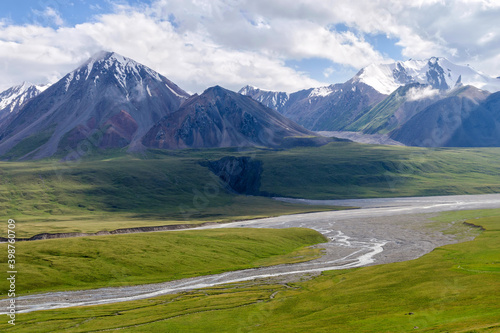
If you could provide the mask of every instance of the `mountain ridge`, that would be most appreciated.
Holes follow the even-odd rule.
[[[19,85],[13,86],[0,93],[0,121],[8,116],[13,113],[17,113],[29,100],[35,97],[47,89],[51,84],[43,85],[36,85],[26,81]]]
[[[278,147],[286,137],[299,136],[314,136],[312,132],[308,131],[280,114],[249,97],[236,93],[219,86],[215,86],[206,89],[201,95],[196,94],[183,104],[179,110],[162,118],[143,138],[143,143],[146,147],[169,149],[196,148],[261,146]]]
[[[0,143],[0,155],[4,154],[22,142],[38,133],[50,131],[48,140],[34,151],[30,151],[26,157],[39,158],[51,156],[60,150],[76,149],[83,139],[99,129],[102,139],[99,143],[99,148],[123,147],[128,146],[132,151],[141,149],[140,139],[154,123],[167,114],[176,110],[190,96],[168,79],[149,68],[130,59],[113,52],[100,52],[73,71],[69,73],[42,93],[29,101],[18,114],[4,120],[2,130],[3,139]],[[124,135],[124,127],[134,132]]]
[[[398,87],[413,83],[417,83],[430,85],[434,89],[445,90],[449,90],[461,85],[471,85],[483,90],[487,90],[491,92],[500,91],[500,79],[491,77],[479,72],[468,66],[457,65],[442,57],[433,57],[423,60],[415,60],[411,59],[387,64],[372,64],[360,70],[354,77],[371,86],[375,89],[384,94],[389,94],[395,91]]]
[[[483,74],[467,66],[456,65],[443,58],[433,57],[425,60],[409,60],[386,64],[370,65],[360,70],[354,77],[342,84],[335,84],[318,88],[313,88],[289,94],[284,105],[279,105],[279,111],[310,130],[319,131],[352,131],[368,134],[386,135],[391,139],[410,145],[438,146],[464,144],[471,146],[471,138],[467,138],[467,132],[457,127],[434,124],[439,118],[433,110],[439,109],[444,113],[451,110],[448,116],[459,119],[464,128],[470,126],[468,117],[459,116],[460,112],[478,117],[476,123],[489,119],[493,123],[491,112],[477,113],[471,109],[480,104],[493,92],[500,90],[500,80]],[[278,109],[274,101],[278,101],[278,92],[270,92],[246,86],[240,92],[251,96],[269,106]],[[478,134],[473,136],[479,140],[476,144],[480,146],[500,145],[500,139],[495,139],[495,130],[487,132],[494,136],[487,138]],[[446,137],[456,132],[460,132],[460,140]],[[435,137],[434,131],[445,131],[444,137]],[[421,133],[427,133],[428,137],[422,137]],[[427,128],[432,128],[434,132],[429,132]]]

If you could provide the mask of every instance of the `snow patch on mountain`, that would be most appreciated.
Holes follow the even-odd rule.
[[[261,89],[255,86],[250,85],[246,85],[246,86],[242,88],[237,92],[240,94],[244,95],[248,95],[255,92],[268,92],[268,91]]]
[[[468,66],[458,65],[452,63],[445,58],[440,58],[435,57],[425,60],[410,60],[388,64],[372,64],[362,69],[356,76],[357,80],[371,86],[382,94],[390,94],[399,87],[407,84],[418,83],[429,85],[434,89],[445,90],[449,90],[462,85],[471,85],[479,89],[487,90],[491,92],[500,91],[500,80],[481,73]]]
[[[178,97],[183,98],[181,99],[186,99],[188,98],[184,95],[181,95],[178,93],[173,89],[166,83],[165,86],[173,93]]]
[[[0,111],[6,111],[10,113],[14,111],[18,110],[28,101],[47,89],[51,85],[35,85],[31,83],[27,82],[23,82],[21,85],[15,86],[8,89],[0,93]]]
[[[310,98],[315,97],[325,97],[337,91],[338,90],[334,89],[333,85],[329,85],[331,86],[326,86],[322,87],[314,88],[309,95]]]
[[[383,94],[387,95],[391,93],[395,90],[400,86],[394,79],[392,75],[392,70],[389,66],[385,65],[379,65],[371,64],[363,69],[358,73],[359,81],[368,85],[372,87],[376,90]]]
[[[283,92],[279,92],[266,90],[255,87],[256,86],[247,85],[239,90],[238,93],[240,94],[249,96],[270,108],[278,111],[286,105],[290,98],[290,94]]]

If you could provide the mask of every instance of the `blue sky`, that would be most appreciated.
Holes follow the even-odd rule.
[[[73,25],[83,23],[91,20],[94,15],[109,12],[113,9],[108,1],[87,1],[83,0],[61,1],[24,0],[22,1],[4,1],[0,4],[2,17],[7,19],[13,23],[18,25],[29,24],[39,24],[51,26],[55,26],[52,21],[46,19],[43,13],[49,7],[55,9],[65,21],[67,25]]]
[[[391,62],[410,58],[425,59],[434,56],[446,57],[457,64],[468,64],[492,76],[500,76],[500,30],[497,20],[500,15],[500,1],[486,0],[416,0],[409,2],[394,0],[314,0],[154,0],[148,1],[126,0],[24,0],[26,1],[0,1],[0,91],[25,80],[37,83],[54,82],[99,50],[112,50],[141,62],[162,73],[187,91],[200,92],[212,85],[219,84],[234,90],[248,84],[271,90],[294,91],[348,80],[363,67],[373,63]]]

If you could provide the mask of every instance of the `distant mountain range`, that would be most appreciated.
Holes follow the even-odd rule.
[[[274,109],[307,128],[314,131],[347,131],[371,134],[384,134],[389,138],[408,145],[425,146],[500,146],[500,140],[496,129],[491,129],[485,135],[475,135],[470,131],[470,127],[477,127],[478,117],[496,127],[496,122],[492,119],[500,110],[491,109],[497,93],[500,89],[500,79],[487,76],[467,66],[460,66],[453,64],[444,58],[431,58],[423,61],[411,60],[391,64],[371,65],[362,69],[351,79],[343,84],[338,84],[290,93],[266,91],[250,86],[243,87],[240,92],[253,98]],[[448,117],[454,117],[454,126],[445,125],[436,114],[437,109],[449,111]],[[484,108],[491,110],[484,113]],[[490,93],[495,93],[489,98]]]
[[[445,58],[432,57],[426,60],[413,60],[401,61],[390,64],[373,64],[364,68],[356,75],[360,81],[372,87],[383,94],[390,94],[395,91],[399,87],[414,83],[418,83],[428,85],[434,89],[443,90],[449,90],[461,86],[470,85],[480,89],[492,92],[500,91],[500,80],[483,74],[468,66],[455,65]]]
[[[25,83],[0,93],[0,156],[4,159],[43,158],[73,150],[85,150],[81,143],[90,142],[96,149],[125,148],[130,151],[138,151],[149,148],[171,149],[246,146],[280,147],[290,138],[315,136],[314,131],[350,131],[349,137],[359,137],[351,132],[371,134],[370,141],[382,138],[382,142],[400,142],[407,145],[440,147],[445,146],[500,146],[500,79],[489,77],[466,66],[457,66],[443,58],[431,58],[424,61],[410,60],[391,64],[371,65],[362,69],[351,79],[344,83],[290,93],[267,91],[248,85],[236,93],[218,86],[209,88],[200,95],[190,95],[168,79],[144,65],[112,52],[101,52],[51,86],[37,86]]]
[[[239,93],[250,96],[267,106],[274,109],[310,130],[317,131],[338,131],[345,130],[354,121],[369,110],[374,105],[383,100],[387,96],[380,93],[373,88],[360,81],[356,77],[342,84],[336,84],[325,87],[315,88],[304,90],[289,94],[282,92],[274,92],[264,91],[254,87],[248,86],[241,89]]]
[[[314,134],[248,97],[233,93],[219,87],[209,89],[202,95],[191,96],[168,79],[147,67],[113,52],[101,52],[42,92],[35,93],[15,112],[10,112],[0,123],[0,156],[7,158],[43,158],[67,151],[89,149],[89,144],[98,148],[126,148],[131,151],[154,147],[173,149],[191,147],[222,147],[238,145],[258,145],[271,146],[270,138],[278,142],[286,136],[308,136]],[[163,129],[165,135],[158,134],[158,128]],[[14,105],[6,103],[6,109]],[[157,130],[152,138],[152,129]],[[185,103],[185,108],[178,109]]]
[[[439,96],[432,104],[425,100],[414,116],[399,124],[390,133],[390,137],[395,140],[413,146],[436,147],[455,147],[500,146],[500,92],[492,94],[483,90],[478,89],[472,86],[464,86]],[[401,110],[407,110],[414,102],[405,102],[396,110],[395,115]],[[391,120],[397,118],[391,116]]]

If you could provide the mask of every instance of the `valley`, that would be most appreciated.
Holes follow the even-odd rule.
[[[301,147],[289,149],[217,149],[203,150],[151,151],[143,155],[131,155],[118,151],[113,154],[93,152],[76,162],[63,163],[53,160],[14,162],[0,162],[1,168],[0,178],[2,182],[0,206],[4,215],[19,221],[18,237],[30,237],[43,233],[88,232],[110,231],[123,228],[214,222],[225,222],[289,214],[339,209],[333,206],[310,206],[274,201],[271,197],[282,197],[316,199],[333,199],[495,193],[500,191],[499,168],[500,151],[495,148],[467,149],[432,149],[390,146],[379,146],[340,142],[334,142],[320,147]],[[238,194],[204,165],[208,161],[218,161],[227,156],[248,157],[263,164],[259,181],[260,185],[253,195]],[[240,173],[239,169],[233,173],[237,179]]]
[[[499,263],[494,259],[498,244],[496,233],[498,210],[467,211],[461,212],[456,210],[498,207],[500,195],[481,195],[475,196],[441,197],[432,202],[425,198],[362,200],[359,205],[368,207],[357,210],[308,214],[226,224],[215,227],[219,231],[229,228],[275,228],[286,231],[295,226],[314,228],[328,238],[329,242],[320,246],[327,251],[322,257],[308,262],[254,269],[152,285],[114,288],[80,292],[69,292],[18,297],[20,312],[119,302],[123,305],[102,305],[77,309],[82,312],[105,313],[111,308],[130,317],[136,308],[149,310],[149,306],[171,306],[170,304],[184,304],[184,297],[193,297],[194,304],[188,308],[203,306],[205,315],[229,315],[237,311],[254,311],[255,306],[274,309],[259,321],[264,325],[258,331],[274,331],[273,319],[283,315],[282,310],[291,305],[297,312],[297,298],[308,297],[326,284],[337,284],[345,281],[340,288],[347,288],[342,293],[353,307],[369,305],[376,308],[384,305],[386,315],[395,317],[391,327],[403,327],[408,324],[404,312],[417,313],[410,323],[417,323],[423,329],[433,329],[437,321],[446,327],[455,327],[454,321],[443,317],[442,311],[466,311],[475,307],[475,313],[468,313],[469,319],[460,323],[470,325],[470,318],[482,318],[483,328],[495,328],[495,308],[489,309],[487,303],[494,300],[481,289],[481,285],[495,289],[500,281],[495,276]],[[418,297],[429,292],[427,285],[432,281],[440,292],[433,296],[442,303],[435,305],[427,302],[414,304],[411,299],[403,298],[391,307],[384,301],[380,304],[378,293],[371,290],[374,284],[379,288],[388,283],[397,283],[404,280],[413,287],[412,294]],[[99,325],[112,329],[145,329],[151,325],[165,329],[177,321],[170,310],[152,320],[135,318],[133,326],[117,323],[108,315],[99,315],[82,323],[81,331],[87,331]],[[76,310],[59,310],[59,319],[46,324],[44,318],[53,318],[50,311],[19,315],[24,324],[20,332],[34,324],[55,331],[70,327],[66,318]],[[455,293],[466,282],[468,294],[475,289],[477,299],[461,294],[469,299],[458,309],[448,308],[456,303],[442,296]],[[340,326],[346,329],[352,325],[373,325],[373,316],[368,312],[355,320],[341,309],[330,311],[350,320]],[[274,296],[259,305],[252,300],[252,292],[271,290]],[[330,271],[320,276],[303,280],[295,278],[282,280],[283,276],[325,271]],[[467,260],[460,256],[457,267],[456,256],[442,257],[449,251],[461,252],[461,247],[468,250]],[[417,260],[412,260],[432,251],[435,247],[458,242],[463,242],[447,250],[435,251]],[[203,304],[217,295],[223,296],[223,302],[213,308]],[[302,325],[315,325],[307,328],[312,331],[320,330],[325,323],[302,321]],[[192,316],[199,316],[186,309],[180,314],[186,325]],[[345,271],[341,269],[403,261],[399,264],[375,266]],[[233,322],[227,331],[253,324],[240,321]],[[487,230],[485,231],[462,224],[464,220],[473,221]],[[205,319],[202,330],[206,330],[215,319]],[[359,285],[358,275],[364,276],[364,287]],[[154,297],[146,306],[140,299]],[[354,297],[368,297],[364,302],[354,301]],[[437,212],[450,210],[454,212],[436,216]],[[438,266],[444,260],[456,263]],[[165,297],[172,300],[161,305]],[[226,303],[233,297],[236,304]],[[429,266],[433,268],[434,275],[430,275]],[[482,241],[470,241],[479,236]],[[170,292],[179,295],[172,299]],[[383,203],[383,207],[369,208]],[[474,216],[483,219],[469,220]],[[474,259],[476,252],[481,260]],[[392,293],[398,294],[398,286]],[[388,314],[395,310],[400,314]],[[356,289],[361,288],[362,296]],[[204,296],[198,294],[206,290]],[[230,234],[234,229],[227,229]]]
[[[322,332],[334,329],[341,332],[436,331],[492,332],[499,328],[495,298],[498,287],[498,223],[500,216],[500,122],[498,102],[500,81],[464,65],[456,65],[442,57],[367,65],[345,82],[291,92],[265,90],[247,85],[238,92],[216,85],[192,94],[149,67],[114,52],[100,51],[49,86],[24,83],[0,92],[0,216],[7,221],[15,220],[17,295],[8,297],[9,280],[0,284],[0,309],[14,303],[19,326],[0,323],[0,330],[16,332],[177,331],[186,332],[252,331],[275,332]],[[0,230],[1,266],[6,271],[9,257],[6,228]]]

